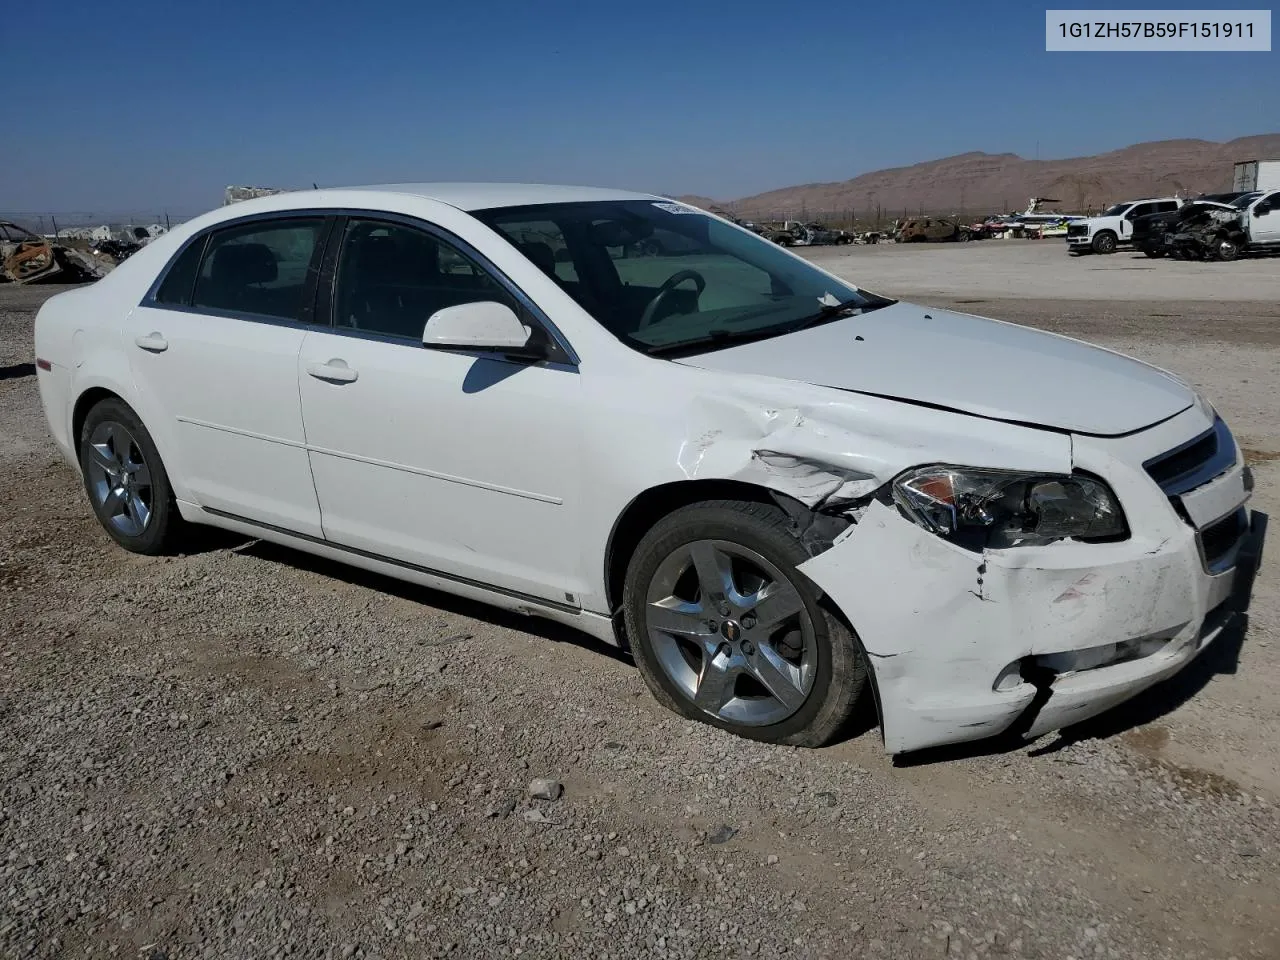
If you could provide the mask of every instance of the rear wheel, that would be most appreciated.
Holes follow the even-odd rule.
[[[710,501],[683,508],[660,520],[640,542],[629,564],[624,592],[626,629],[638,667],[657,700],[674,711],[755,740],[815,747],[830,741],[847,720],[867,685],[867,668],[855,636],[820,602],[821,592],[795,568],[809,556],[791,532],[792,521],[776,506],[736,501]]]
[[[81,429],[79,455],[84,485],[94,512],[102,526],[115,541],[130,551],[145,554],[163,553],[173,545],[183,526],[165,469],[150,434],[132,409],[120,399],[107,399],[90,409]]]

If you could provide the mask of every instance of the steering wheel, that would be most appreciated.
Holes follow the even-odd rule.
[[[691,279],[694,283],[696,291],[695,298],[700,297],[706,286],[705,278],[698,271],[687,269],[678,272],[669,277],[661,286],[655,295],[646,306],[639,322],[639,328],[643,329],[653,323],[657,314],[657,310],[663,299],[680,284]]]

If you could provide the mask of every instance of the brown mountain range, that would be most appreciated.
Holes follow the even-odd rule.
[[[793,186],[726,202],[695,196],[681,198],[696,205],[726,207],[742,216],[845,219],[873,217],[878,207],[885,218],[922,213],[981,214],[1022,210],[1031,196],[1055,198],[1060,202],[1045,207],[1070,212],[1089,212],[1128,198],[1224,191],[1230,188],[1234,161],[1280,157],[1280,133],[1240,138],[1224,143],[1193,139],[1146,142],[1099,155],[1056,160],[1028,160],[1013,154],[968,153],[908,166],[870,172],[847,181]]]

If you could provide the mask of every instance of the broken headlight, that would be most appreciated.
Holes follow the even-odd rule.
[[[899,476],[892,485],[894,502],[908,518],[933,533],[975,549],[1042,544],[1065,538],[1100,540],[1122,537],[1127,531],[1122,510],[1109,488],[1102,481],[1079,475],[1046,475],[937,465],[912,469]]]

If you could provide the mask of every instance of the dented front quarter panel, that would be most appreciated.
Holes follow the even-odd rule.
[[[1138,435],[1118,439],[1074,438],[1073,466],[1106,478],[1120,499],[1132,533],[1117,543],[1064,542],[973,552],[932,535],[878,501],[825,552],[799,566],[848,617],[869,656],[878,689],[886,748],[893,753],[976,739],[1004,732],[1019,722],[1025,735],[1034,736],[1095,715],[1179,670],[1217,634],[1204,620],[1230,593],[1234,572],[1210,576],[1201,563],[1194,529],[1181,519],[1141,466],[1144,461],[1207,429],[1212,414],[1198,407]],[[1056,676],[1038,699],[1035,684],[1019,678],[1018,662],[1024,657],[1078,651],[1135,638],[1169,637],[1162,649],[1144,658]],[[1245,497],[1238,466],[1221,480],[1229,489],[1219,502],[1233,510]],[[997,690],[997,679],[1011,670],[1014,678]]]
[[[1015,426],[904,403],[816,387],[772,390],[767,397],[707,393],[692,400],[676,462],[684,479],[727,478],[760,485],[793,497],[813,509],[832,509],[868,497],[905,468],[925,463],[958,463],[1060,472],[1070,466],[1070,441],[1065,435]]]

